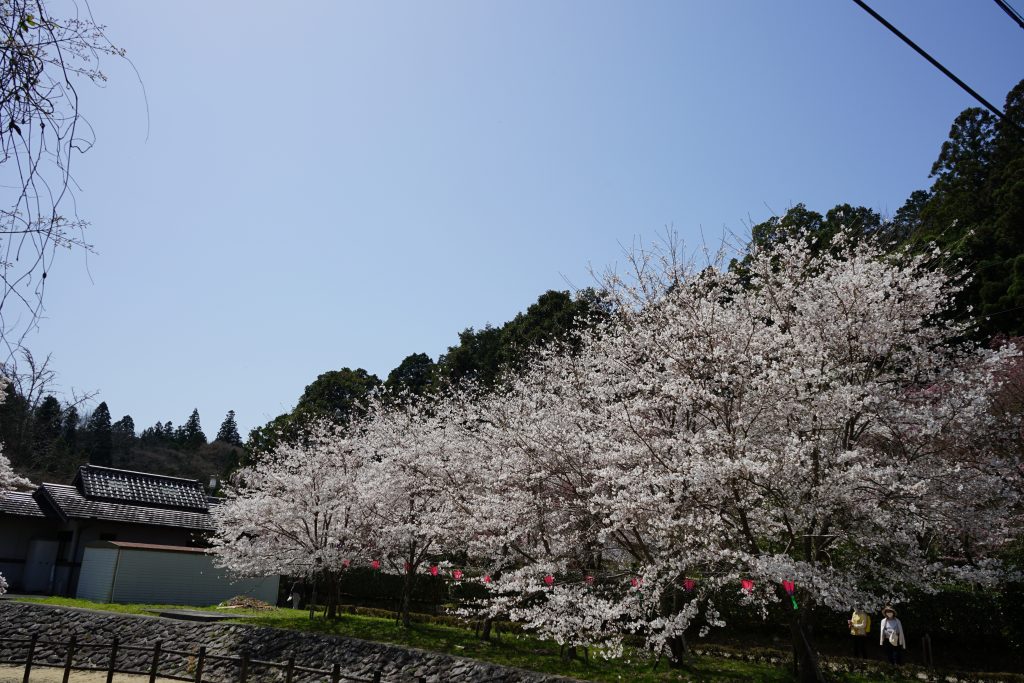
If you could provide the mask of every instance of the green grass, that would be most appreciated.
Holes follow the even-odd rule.
[[[247,624],[351,637],[442,652],[499,664],[594,681],[610,682],[663,683],[675,681],[789,683],[793,680],[786,666],[749,662],[723,656],[697,656],[690,659],[683,669],[669,670],[663,660],[655,671],[652,661],[642,653],[630,652],[623,659],[608,661],[592,655],[589,663],[579,659],[568,661],[561,659],[558,644],[522,634],[501,633],[491,642],[480,641],[470,629],[435,623],[413,623],[409,629],[402,628],[392,619],[344,613],[333,621],[320,617],[310,620],[307,611],[277,608],[263,611],[243,610],[231,611],[247,618],[238,621]],[[142,614],[165,609],[201,609],[224,612],[213,607],[201,608],[164,605],[124,604],[105,604],[76,599],[51,597],[47,598],[25,598],[23,601],[60,606],[85,608],[132,614]],[[842,674],[834,678],[841,683],[876,683],[883,680],[896,683],[915,679],[859,674]]]

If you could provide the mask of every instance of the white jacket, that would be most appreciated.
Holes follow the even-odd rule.
[[[887,627],[893,628],[898,635],[899,645],[906,649],[906,645],[904,633],[900,620],[895,617],[891,619],[887,618],[882,619],[879,630],[880,636],[880,645],[885,644]]]

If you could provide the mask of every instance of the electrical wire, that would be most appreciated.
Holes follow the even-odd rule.
[[[1024,29],[1024,17],[1012,7],[1009,3],[1004,0],[994,0],[999,7],[1021,28]]]
[[[1024,127],[1005,116],[1003,112],[988,101],[938,61],[869,6],[862,0],[852,0],[859,6],[923,57],[994,114],[1001,121],[1008,123],[1024,133]]]

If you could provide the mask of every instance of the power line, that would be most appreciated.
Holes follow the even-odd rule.
[[[862,0],[852,0],[859,6],[903,41],[988,109],[1000,120],[1009,123],[1019,130],[1024,130],[1020,125],[1005,116],[1001,110],[993,105],[929,54],[870,7]]]
[[[1018,24],[1024,30],[1024,19],[1009,3],[1004,0],[994,0],[998,6]]]

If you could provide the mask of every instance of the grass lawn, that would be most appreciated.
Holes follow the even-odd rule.
[[[391,619],[342,613],[335,621],[318,617],[310,621],[307,611],[277,608],[262,611],[231,610],[249,618],[240,621],[247,624],[352,637],[381,642],[392,643],[482,660],[498,664],[595,681],[648,683],[678,681],[748,681],[766,683],[788,683],[793,680],[787,666],[750,662],[715,656],[694,656],[682,670],[669,670],[663,660],[655,671],[652,661],[642,653],[628,653],[624,659],[607,661],[593,655],[588,663],[581,660],[566,661],[560,658],[558,644],[526,635],[501,633],[495,642],[480,641],[472,631],[454,626],[430,623],[415,623],[408,629],[401,628]],[[136,614],[143,614],[156,609],[205,609],[224,612],[213,607],[205,608],[135,604],[106,604],[67,598],[24,598],[26,602]],[[861,674],[839,674],[834,679],[842,683],[866,683],[870,681],[911,681],[917,679]]]

